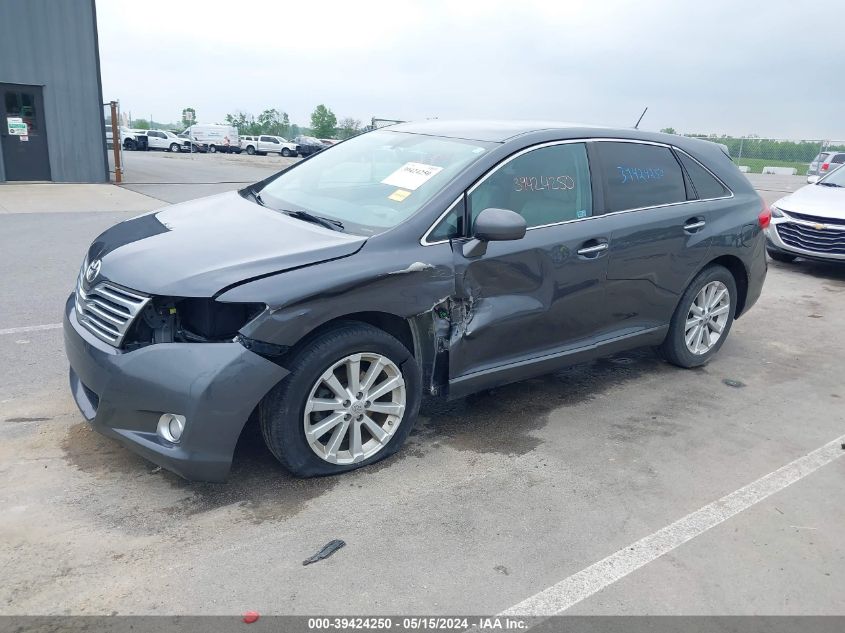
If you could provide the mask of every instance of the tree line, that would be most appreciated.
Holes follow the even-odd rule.
[[[290,138],[303,134],[323,138],[334,138],[345,139],[362,132],[361,121],[350,117],[339,120],[333,111],[323,104],[319,104],[310,115],[310,127],[303,127],[291,122],[287,113],[274,108],[264,110],[256,117],[251,114],[240,111],[226,115],[225,119],[227,123],[237,128],[240,135],[258,135],[263,134],[280,136]]]

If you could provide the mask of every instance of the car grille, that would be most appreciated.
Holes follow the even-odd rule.
[[[789,212],[784,212],[787,217],[802,220],[807,222],[840,226],[845,226],[845,218],[828,218],[807,214],[788,211]]]
[[[85,291],[84,278],[81,273],[77,282],[75,297],[75,310],[79,323],[98,338],[116,347],[120,346],[128,330],[137,316],[150,300],[150,297],[120,287],[108,282],[101,282]]]
[[[830,254],[845,255],[845,230],[830,227],[818,228],[812,225],[793,222],[781,222],[776,225],[779,237],[786,245],[810,251]],[[820,227],[824,223],[819,223]]]

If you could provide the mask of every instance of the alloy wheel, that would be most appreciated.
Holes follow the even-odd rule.
[[[697,355],[703,355],[707,353],[714,347],[721,337],[730,316],[731,303],[730,298],[730,293],[726,285],[720,281],[712,281],[701,288],[689,308],[685,325],[685,342],[688,350]]]
[[[350,355],[336,362],[319,377],[308,396],[304,412],[304,431],[307,442],[316,455],[328,462],[341,465],[354,464],[373,457],[388,444],[402,421],[406,404],[406,391],[403,376],[398,366],[387,357],[376,353],[364,352]]]

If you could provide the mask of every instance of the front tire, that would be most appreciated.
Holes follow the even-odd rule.
[[[212,154],[217,152],[217,149],[215,145],[209,145],[208,150],[209,153],[213,153]]]
[[[268,448],[281,463],[297,477],[307,477],[337,474],[369,465],[395,453],[407,438],[417,417],[421,396],[421,376],[416,360],[402,343],[384,331],[364,323],[346,322],[318,336],[285,364],[292,372],[268,393],[259,405],[260,425]]]
[[[169,151],[173,153],[178,153],[182,150],[181,149],[180,145],[176,143],[172,143],[169,148]]]
[[[785,263],[790,263],[794,262],[797,256],[787,253],[770,249],[766,249],[769,256],[772,259],[778,262]]]
[[[704,269],[690,284],[682,296],[672,318],[666,338],[659,349],[660,354],[670,363],[685,368],[691,368],[704,365],[718,352],[729,334],[734,318],[737,302],[736,282],[731,272],[721,265],[713,265]]]
[[[291,155],[291,151],[287,148],[283,148],[281,152],[281,155],[284,157],[290,157]]]

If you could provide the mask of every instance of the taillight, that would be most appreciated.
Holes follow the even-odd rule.
[[[830,165],[829,163],[825,163],[821,166],[821,170],[823,171],[827,171],[829,169]]]
[[[762,210],[758,216],[758,222],[761,229],[768,228],[771,222],[771,218],[772,216],[771,211],[768,206],[764,201]]]

